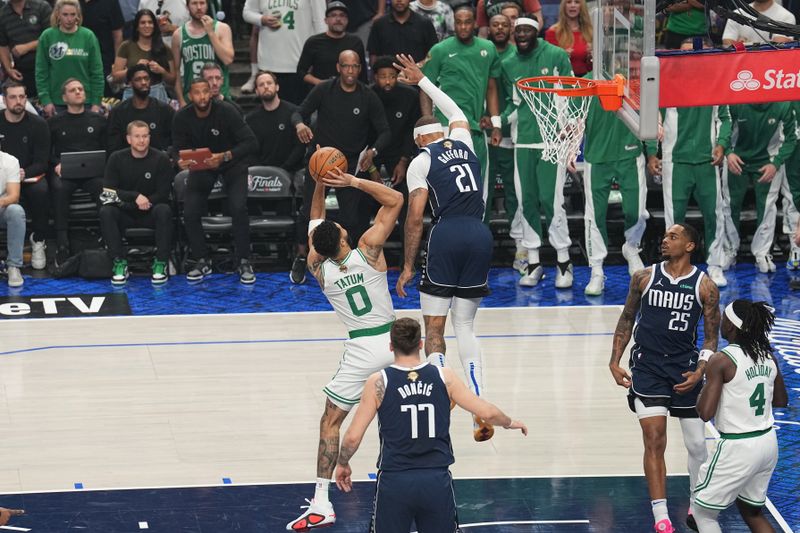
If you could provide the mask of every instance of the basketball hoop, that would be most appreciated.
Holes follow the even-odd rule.
[[[598,97],[603,108],[609,111],[617,111],[622,105],[625,81],[621,75],[617,75],[613,80],[596,80],[563,76],[549,76],[525,78],[517,82],[517,86],[536,119],[544,142],[543,159],[556,164],[567,165],[577,156],[583,136],[591,97]]]

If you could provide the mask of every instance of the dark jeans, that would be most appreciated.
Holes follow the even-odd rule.
[[[101,232],[111,257],[115,259],[124,257],[122,238],[123,232],[126,228],[133,227],[155,228],[156,260],[168,262],[172,239],[172,211],[168,204],[161,203],[154,206],[149,210],[145,211],[124,209],[116,205],[105,205],[101,207],[99,215]]]
[[[93,201],[98,202],[103,186],[103,181],[102,177],[82,179],[64,179],[53,174],[51,177],[50,186],[54,200],[54,217],[59,247],[68,245],[67,231],[71,197],[75,190],[81,189],[89,193],[92,197]]]
[[[663,43],[665,48],[673,50],[680,49],[684,40],[689,39],[695,37],[691,35],[685,35],[677,33],[667,30],[665,30],[663,34]]]
[[[350,238],[352,247],[356,248],[361,235],[368,229],[371,215],[370,204],[370,196],[358,189],[348,187],[334,189],[339,207],[335,220],[347,230]],[[310,213],[311,203],[316,183],[310,174],[306,165],[306,178],[304,184],[304,195],[303,206],[298,217],[297,227],[298,235],[298,243],[305,244],[308,240],[307,231]],[[348,172],[355,174],[359,154],[345,154],[349,165]]]
[[[237,163],[218,170],[198,171],[189,173],[184,202],[184,215],[185,227],[189,243],[191,258],[197,260],[207,258],[208,253],[202,223],[202,217],[208,213],[208,198],[217,177],[221,176],[226,191],[229,211],[232,218],[233,236],[237,260],[249,258],[250,252],[250,240],[249,219],[247,207],[248,185],[248,166],[243,163]]]
[[[16,68],[19,70],[23,77],[22,83],[25,85],[26,90],[26,94],[29,99],[35,98],[39,94],[36,87],[35,72],[35,68],[26,69],[22,69]]]
[[[44,177],[37,182],[33,183],[23,183],[21,189],[22,203],[28,216],[30,216],[32,223],[30,229],[35,235],[36,241],[40,242],[46,239],[49,226],[49,216],[50,202],[48,182]]]

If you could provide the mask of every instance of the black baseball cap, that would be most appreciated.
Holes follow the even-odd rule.
[[[339,10],[343,11],[347,14],[350,14],[346,4],[344,2],[337,0],[333,0],[327,4],[326,10],[325,12],[325,16],[328,16],[329,12],[335,10]]]

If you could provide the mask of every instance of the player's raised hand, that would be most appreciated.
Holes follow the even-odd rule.
[[[400,71],[398,81],[414,85],[423,79],[424,75],[419,67],[410,55],[402,54],[397,54],[396,57],[397,61],[392,65]]]
[[[616,384],[625,388],[630,388],[631,384],[631,377],[629,373],[622,368],[617,364],[611,363],[609,367]]]
[[[685,394],[693,390],[699,381],[702,379],[703,373],[701,370],[696,371],[688,371],[681,374],[685,379],[685,381],[674,386],[673,389],[676,393],[681,394]]]
[[[350,492],[352,489],[352,482],[351,478],[352,470],[349,464],[345,465],[337,465],[335,473],[335,479],[337,487],[344,492]]]
[[[405,290],[405,286],[409,284],[413,280],[415,273],[411,270],[404,269],[401,273],[398,279],[396,286],[396,291],[399,297],[404,298],[408,295]]]
[[[333,169],[329,170],[322,180],[323,184],[330,187],[341,188],[353,186],[353,181],[357,179],[356,177],[350,174],[342,172],[339,168],[335,167]]]

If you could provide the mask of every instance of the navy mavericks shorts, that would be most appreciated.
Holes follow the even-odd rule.
[[[697,418],[696,403],[702,387],[702,380],[698,382],[693,390],[685,394],[678,394],[672,389],[675,385],[684,382],[683,372],[696,371],[698,359],[698,352],[692,351],[681,354],[672,354],[668,355],[645,350],[640,345],[634,345],[631,349],[630,365],[632,381],[628,397],[629,406],[635,413],[634,400],[638,397],[646,407],[659,406],[664,406],[668,408],[671,416],[682,418]]]
[[[369,533],[408,533],[411,529],[412,523],[416,523],[416,530],[420,533],[454,533],[459,532],[451,473],[447,468],[423,468],[414,470],[392,471],[382,471],[378,473],[372,519]]]
[[[442,219],[431,227],[428,239],[427,252],[418,288],[422,292],[435,296],[447,298],[454,296],[462,298],[475,298],[487,296],[490,292],[488,286],[488,274],[491,262],[493,249],[493,237],[488,227],[479,219],[471,217],[452,217]]]

